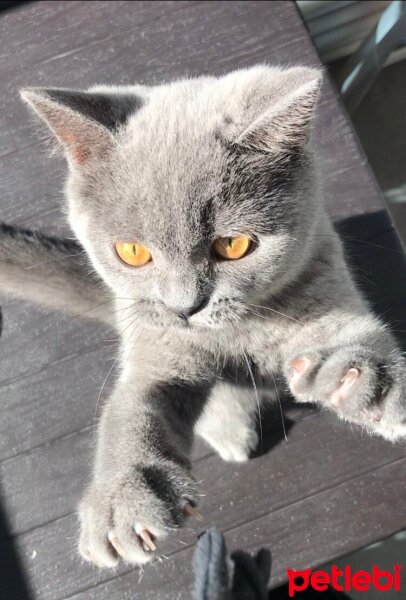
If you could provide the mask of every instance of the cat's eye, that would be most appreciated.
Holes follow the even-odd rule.
[[[146,247],[139,243],[135,242],[116,242],[115,247],[117,254],[122,261],[128,265],[136,267],[141,267],[145,265],[151,261],[152,257],[150,251]]]
[[[212,247],[215,254],[219,257],[226,260],[237,260],[246,256],[253,246],[253,240],[247,236],[242,235],[237,237],[222,237],[215,240]]]

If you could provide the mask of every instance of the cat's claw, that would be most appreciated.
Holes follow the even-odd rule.
[[[182,509],[183,513],[187,516],[192,517],[196,519],[201,522],[204,521],[204,517],[197,511],[195,507],[194,507],[188,502],[187,502],[183,504]]]
[[[156,547],[153,541],[153,537],[151,533],[147,529],[137,523],[134,528],[135,532],[142,541],[142,546],[146,552],[152,551],[156,551]]]
[[[361,375],[361,371],[356,368],[350,368],[340,381],[340,386],[331,394],[330,401],[330,405],[338,407],[341,402],[346,400],[350,394],[350,390],[356,381]]]
[[[114,534],[111,530],[107,535],[109,541],[112,547],[113,547],[117,554],[123,558],[125,558],[125,553],[117,537],[116,538]]]

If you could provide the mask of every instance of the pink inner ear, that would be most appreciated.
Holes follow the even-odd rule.
[[[64,148],[71,165],[82,165],[96,158],[105,158],[114,143],[114,135],[102,124],[82,114],[71,109],[48,96],[46,91],[22,90],[22,96],[48,125]]]
[[[77,136],[73,133],[63,128],[58,131],[59,136],[63,142],[68,147],[70,156],[78,163],[81,164],[85,162],[88,157],[88,152],[83,144],[81,144]]]

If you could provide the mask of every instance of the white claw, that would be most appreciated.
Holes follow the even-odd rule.
[[[143,547],[146,552],[152,551],[156,551],[156,547],[151,537],[151,535],[149,531],[144,527],[138,524],[136,524],[134,528],[137,535],[141,538]]]
[[[182,510],[187,516],[196,518],[200,522],[204,521],[204,517],[190,504],[190,502],[185,499],[184,499],[181,504],[181,508]]]

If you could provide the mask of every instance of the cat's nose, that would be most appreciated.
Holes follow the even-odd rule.
[[[207,299],[197,300],[194,304],[186,305],[182,305],[180,304],[176,305],[172,305],[165,302],[166,307],[182,319],[186,320],[195,314],[201,311],[207,304]]]

